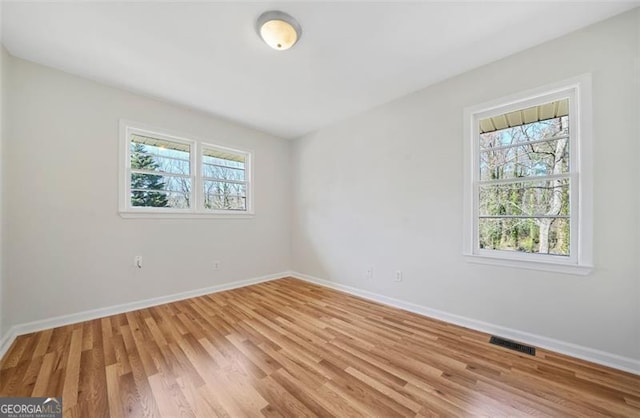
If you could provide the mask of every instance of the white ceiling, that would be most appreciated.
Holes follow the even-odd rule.
[[[333,2],[101,2],[4,2],[2,13],[2,41],[12,55],[105,83],[209,112],[285,138],[294,138],[452,76],[638,6],[640,1],[622,2],[611,1],[577,2],[538,1],[494,2],[371,2],[355,1]],[[295,47],[285,52],[271,50],[256,35],[254,21],[264,10],[278,9],[293,15],[303,27],[303,36]]]

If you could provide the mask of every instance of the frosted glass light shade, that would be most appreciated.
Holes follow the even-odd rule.
[[[276,11],[264,12],[258,19],[257,24],[257,31],[266,44],[272,48],[278,50],[286,50],[290,48],[299,40],[301,33],[300,25],[290,16],[284,12]]]

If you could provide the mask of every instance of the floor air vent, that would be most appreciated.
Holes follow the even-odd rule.
[[[504,339],[500,337],[495,336],[491,336],[490,343],[496,345],[500,346],[527,354],[535,356],[535,348],[531,346],[524,345],[516,342]]]

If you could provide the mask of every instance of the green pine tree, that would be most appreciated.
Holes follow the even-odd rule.
[[[160,175],[136,173],[132,173],[131,178],[131,187],[132,191],[131,202],[132,206],[153,207],[168,207],[167,193],[155,192],[151,190],[164,190],[165,184]],[[135,143],[131,153],[131,169],[144,169],[152,171],[159,167],[152,156],[145,154],[145,148],[143,144]],[[134,190],[136,189],[145,189],[143,190]]]

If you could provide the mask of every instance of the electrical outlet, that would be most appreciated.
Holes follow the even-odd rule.
[[[220,268],[221,262],[216,260],[217,261],[213,261],[212,266],[214,271],[218,271]]]
[[[366,271],[366,279],[371,280],[373,278],[374,272],[374,268],[372,267],[368,267]]]
[[[395,281],[397,282],[401,282],[403,279],[403,272],[399,270],[395,272]]]

